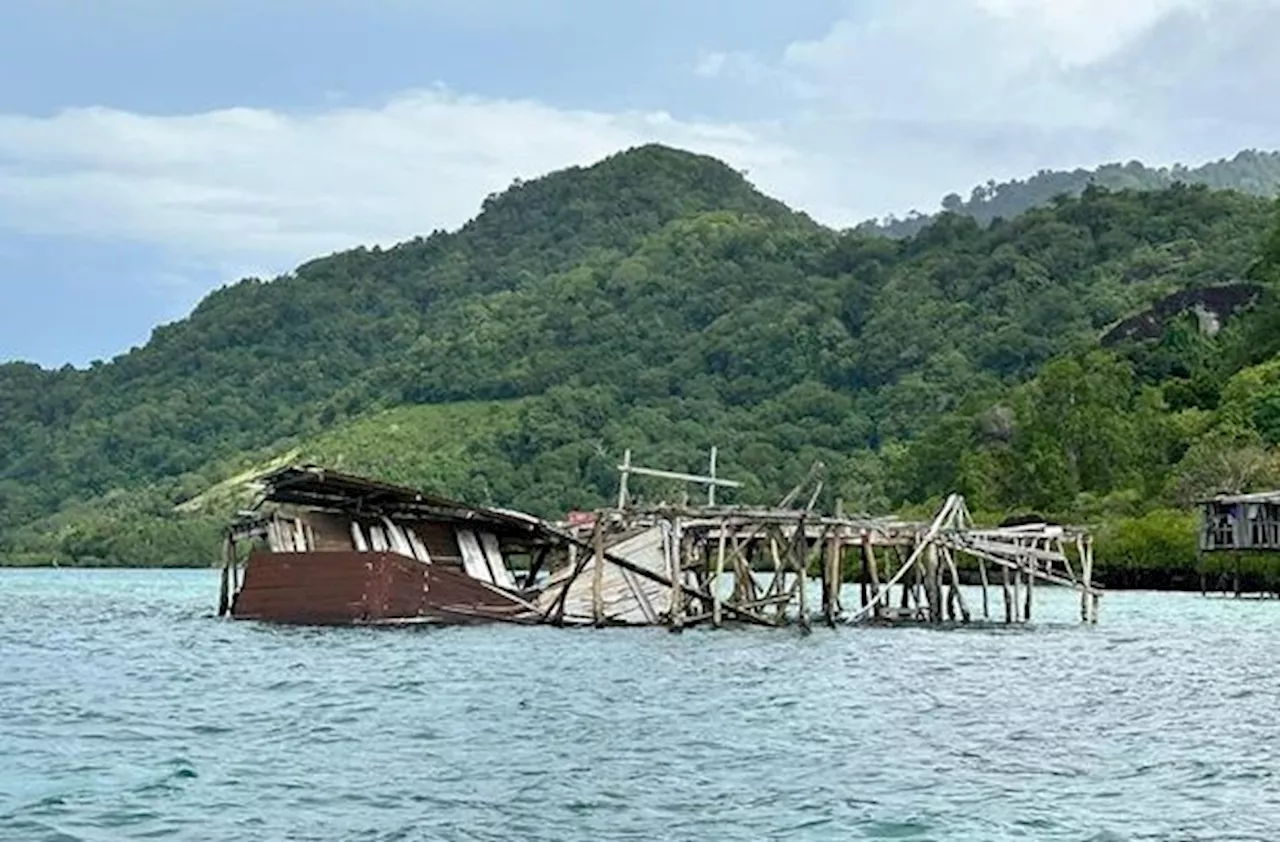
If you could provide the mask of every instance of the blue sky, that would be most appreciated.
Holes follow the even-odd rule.
[[[941,195],[985,180],[1118,159],[1198,162],[1249,147],[1280,147],[1280,116],[1263,107],[1280,83],[1280,58],[1266,34],[1280,31],[1280,3],[1269,0],[774,0],[5,0],[0,6],[0,359],[28,359],[50,366],[109,358],[145,341],[154,325],[182,317],[210,288],[247,274],[274,275],[314,256],[366,242],[388,243],[468,219],[488,192],[567,164],[588,163],[628,145],[655,140],[715,154],[748,172],[761,188],[834,225],[935,204]]]

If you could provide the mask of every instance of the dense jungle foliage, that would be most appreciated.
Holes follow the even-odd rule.
[[[1164,584],[1194,572],[1194,520],[1186,504],[1199,493],[1280,483],[1274,449],[1280,441],[1280,246],[1270,203],[1243,193],[1176,184],[1164,190],[1112,192],[1096,187],[987,226],[964,214],[945,213],[908,239],[829,230],[755,191],[738,173],[712,159],[652,145],[513,187],[486,200],[479,217],[455,233],[437,232],[390,249],[358,249],[311,262],[274,281],[248,279],[211,294],[186,320],[157,329],[147,346],[83,370],[0,365],[0,555],[10,563],[207,564],[214,558],[217,532],[255,470],[285,461],[312,461],[544,515],[601,504],[616,492],[616,460],[629,447],[639,462],[677,469],[700,469],[712,444],[719,447],[721,472],[745,482],[740,501],[777,500],[819,460],[825,465],[827,505],[841,497],[846,509],[925,511],[948,491],[959,490],[992,519],[1027,510],[1096,525],[1107,578],[1116,583]],[[1158,339],[1102,349],[1105,328],[1174,292],[1244,280],[1263,285],[1261,301],[1210,336],[1193,314],[1171,319]],[[637,490],[652,497],[676,490],[642,482]]]
[[[1028,179],[998,183],[992,181],[974,188],[967,200],[955,193],[943,198],[940,211],[970,216],[985,225],[999,218],[1010,219],[1036,207],[1046,206],[1059,196],[1080,196],[1089,185],[1112,190],[1162,190],[1177,184],[1206,186],[1216,190],[1234,190],[1265,198],[1280,196],[1280,153],[1245,150],[1234,157],[1191,168],[1181,165],[1170,167],[1150,168],[1137,161],[1107,164],[1092,170],[1079,169],[1068,171],[1043,170]],[[914,212],[905,217],[869,221],[860,226],[863,231],[894,237],[912,237],[936,218],[936,214]]]

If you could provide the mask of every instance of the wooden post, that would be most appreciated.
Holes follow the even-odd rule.
[[[930,615],[928,620],[932,623],[938,623],[942,621],[942,602],[939,587],[939,568],[938,553],[936,544],[930,541],[925,550],[925,586]]]
[[[628,502],[628,482],[631,466],[631,451],[629,448],[625,450],[623,464],[619,466],[620,476],[619,490],[617,508],[624,509]]]
[[[598,515],[593,534],[594,555],[593,560],[592,597],[593,621],[596,626],[602,626],[604,619],[603,595],[602,591],[604,562],[603,539],[603,517]]]
[[[1027,566],[1027,583],[1025,599],[1024,620],[1028,622],[1032,621],[1032,611],[1036,564],[1036,558],[1032,555],[1026,556]],[[1031,548],[1036,549],[1036,541],[1031,541]]]
[[[913,593],[919,582],[921,577],[920,566],[917,564],[915,570],[909,581],[905,576],[902,585],[902,592],[900,602],[900,611],[905,612],[909,610],[911,606],[911,600]],[[894,552],[897,563],[897,568],[895,572],[900,571],[904,561],[902,554],[899,548],[895,547]]]
[[[971,622],[971,615],[963,595],[960,578],[951,548],[944,548],[943,553],[951,578],[951,585],[949,602],[953,602],[954,606],[949,604],[949,611],[950,619],[955,620],[955,606],[958,606],[961,619],[966,624]]]
[[[709,477],[712,481],[708,485],[708,506],[715,506],[716,481],[716,473],[718,449],[714,444],[711,448],[709,471]]]
[[[1013,606],[1014,622],[1021,622],[1021,613],[1022,569],[1020,556],[1015,556],[1015,565],[1013,573]]]
[[[230,611],[232,594],[231,589],[232,566],[234,562],[234,543],[229,534],[223,542],[223,565],[221,580],[218,616],[224,616]]]
[[[774,571],[774,580],[770,587],[771,595],[777,597],[782,597],[786,591],[786,572],[782,565],[776,531],[771,529],[769,540],[769,549]],[[786,621],[786,612],[787,600],[778,598],[775,608],[775,617],[778,625],[784,625]]]
[[[1081,621],[1085,623],[1090,622],[1092,611],[1091,586],[1093,561],[1092,544],[1092,538],[1085,538],[1077,542],[1078,551],[1081,555],[1082,581],[1081,606]]]
[[[829,627],[835,628],[837,608],[837,597],[839,582],[838,562],[839,556],[839,539],[833,534],[824,541],[824,550],[822,554],[824,569],[823,577],[824,591],[824,617]]]
[[[860,607],[865,609],[869,602],[870,563],[868,557],[869,544],[868,543],[868,532],[864,529],[861,533],[861,557],[859,578]]]
[[[682,589],[683,580],[682,565],[682,555],[684,551],[683,532],[679,518],[676,518],[673,523],[672,534],[670,539],[668,564],[671,583],[669,602],[669,617],[672,631],[681,631],[683,627],[683,611],[684,601]]]
[[[715,568],[715,572],[710,585],[713,603],[712,616],[713,627],[720,628],[722,623],[722,606],[719,588],[724,571],[728,524],[722,520],[720,526],[720,531]]]
[[[843,526],[833,526],[829,528],[828,549],[830,600],[827,622],[829,626],[834,627],[837,618],[842,611],[841,592],[843,581],[843,563],[845,530]],[[843,521],[843,500],[837,497],[835,508],[835,516],[838,521]]]
[[[807,632],[810,626],[807,603],[807,586],[808,546],[807,540],[804,535],[804,524],[802,519],[798,524],[796,533],[792,541],[793,550],[792,557],[798,568],[798,583],[799,621],[802,629]]]
[[[1010,625],[1013,621],[1013,607],[1015,598],[1010,589],[1010,576],[1008,566],[1000,565],[1002,580],[1002,586],[1003,604],[1005,611],[1005,623]]]
[[[879,599],[881,590],[878,564],[870,531],[864,530],[862,536],[864,569],[869,571],[870,581],[873,595],[876,601],[872,609],[872,614],[877,620],[882,616],[883,602]]]
[[[985,621],[990,619],[988,590],[989,582],[987,567],[987,561],[983,558],[978,559],[982,591],[983,619]]]

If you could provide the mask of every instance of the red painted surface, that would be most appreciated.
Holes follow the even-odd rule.
[[[513,597],[494,590],[467,576],[461,568],[444,565],[427,565],[395,553],[336,551],[299,553],[254,552],[246,564],[243,585],[234,600],[231,613],[234,618],[298,624],[345,624],[428,619],[444,623],[460,623],[494,621],[535,621],[538,617]]]

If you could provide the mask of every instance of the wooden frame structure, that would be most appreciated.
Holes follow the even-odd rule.
[[[1101,590],[1092,580],[1094,548],[1087,533],[1045,523],[989,528],[976,527],[962,497],[952,494],[929,523],[863,515],[824,514],[816,508],[823,486],[820,464],[774,507],[718,504],[715,490],[739,488],[739,483],[716,476],[714,449],[707,477],[632,465],[629,451],[620,466],[619,505],[556,524],[515,512],[467,505],[409,489],[308,466],[285,468],[264,478],[266,510],[248,512],[227,531],[218,613],[240,618],[315,623],[519,622],[533,624],[691,627],[742,624],[810,628],[812,624],[1030,622],[1037,584],[1073,588],[1079,593],[1081,621],[1097,622]],[[626,481],[633,475],[707,486],[706,504],[641,504],[630,496]],[[237,546],[255,546],[243,565]],[[993,606],[992,588],[1003,598],[1003,612]],[[982,605],[969,605],[979,586]],[[508,567],[514,555],[526,563]]]
[[[1074,588],[1080,595],[1080,620],[1097,623],[1101,590],[1092,580],[1094,544],[1086,532],[1043,523],[997,528],[976,528],[962,496],[949,496],[931,523],[913,523],[890,518],[820,514],[814,507],[821,489],[820,481],[803,508],[794,507],[812,476],[774,508],[682,504],[633,507],[626,491],[626,474],[647,471],[632,465],[626,455],[618,507],[597,511],[593,521],[564,528],[570,561],[541,588],[542,621],[560,625],[661,625],[677,630],[701,624],[743,623],[766,626],[887,622],[930,623],[992,621],[992,572],[998,571],[1005,624],[1031,621],[1036,584]],[[711,501],[720,478],[652,471],[651,475],[707,484]],[[857,606],[844,604],[851,563],[859,591]],[[982,604],[971,610],[965,593],[976,573]],[[816,601],[810,597],[810,580],[817,584]]]

